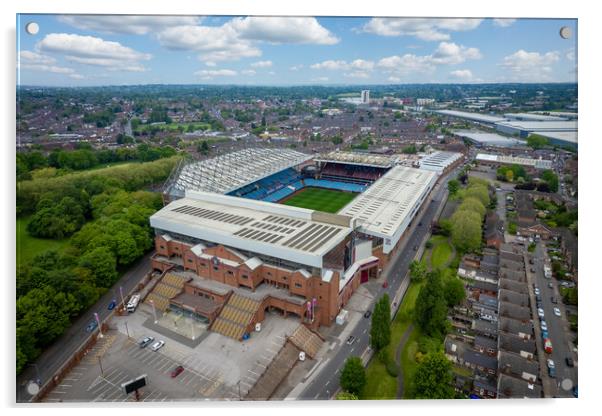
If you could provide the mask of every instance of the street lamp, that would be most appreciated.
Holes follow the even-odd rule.
[[[158,320],[157,320],[155,304],[153,300],[152,299],[149,301],[152,307],[154,318],[154,324],[157,324]]]

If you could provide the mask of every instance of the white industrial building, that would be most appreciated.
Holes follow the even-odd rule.
[[[470,121],[475,122],[481,123],[489,125],[493,125],[498,122],[506,120],[504,117],[497,115],[490,115],[479,113],[466,112],[462,111],[450,110],[438,110],[433,112],[441,115],[463,119]]]
[[[481,153],[476,154],[476,161],[483,162],[493,164],[502,164],[519,165],[531,167],[538,169],[552,169],[554,163],[550,160],[538,159],[516,156],[500,155]]]
[[[469,140],[478,146],[507,147],[513,147],[525,145],[525,141],[512,137],[503,136],[499,134],[478,131],[462,130],[454,131],[455,135]]]
[[[566,121],[505,121],[496,123],[496,129],[504,133],[512,135],[516,134],[525,139],[530,133],[549,132],[577,132],[577,120],[568,120]]]

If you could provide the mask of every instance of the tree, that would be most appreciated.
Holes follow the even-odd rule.
[[[450,196],[451,196],[455,195],[458,191],[460,187],[460,183],[457,179],[453,179],[448,182],[448,189]]]
[[[541,174],[541,179],[545,181],[547,184],[551,192],[557,192],[558,190],[558,182],[559,184],[558,176],[551,170],[544,170]]]
[[[95,286],[98,287],[108,288],[112,285],[117,274],[116,271],[116,259],[112,252],[106,247],[98,247],[86,253],[79,261],[79,265],[90,270],[95,280]]]
[[[416,398],[423,399],[450,399],[455,397],[455,393],[452,384],[451,362],[445,356],[442,352],[434,352],[427,355],[421,364],[419,364],[414,375],[414,384],[416,391]]]
[[[410,263],[410,275],[411,281],[421,281],[425,279],[427,274],[427,270],[426,265],[424,262],[415,260]]]
[[[358,396],[357,395],[344,391],[342,391],[338,393],[336,397],[336,400],[359,400]]]
[[[415,303],[415,320],[419,327],[428,335],[434,337],[441,337],[447,332],[447,304],[441,279],[441,273],[438,269],[428,274],[426,284],[422,286]]]
[[[353,357],[348,357],[346,361],[340,377],[340,385],[345,391],[354,395],[359,396],[366,383],[366,378],[365,371],[360,358],[355,356]]]
[[[444,286],[444,293],[447,303],[447,307],[452,307],[458,305],[465,299],[466,295],[465,288],[463,283],[458,277],[452,277],[447,279]]]
[[[390,343],[391,332],[390,325],[391,320],[390,313],[390,303],[388,294],[385,293],[375,305],[371,322],[371,346],[377,351],[379,351]]]
[[[452,242],[456,248],[462,252],[468,252],[476,250],[481,247],[481,218],[477,212],[473,212],[466,210],[461,210],[455,212],[452,216],[452,227],[451,232]]]
[[[456,212],[466,210],[470,212],[474,212],[478,213],[481,218],[484,218],[487,210],[485,206],[481,202],[481,201],[474,197],[466,197],[456,210]]]
[[[534,149],[538,149],[548,145],[549,141],[546,137],[536,134],[531,134],[527,139],[527,145],[533,148]]]
[[[513,182],[514,176],[514,174],[512,170],[507,170],[505,174],[505,180],[508,182]]]

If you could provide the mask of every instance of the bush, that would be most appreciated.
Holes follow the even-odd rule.
[[[388,360],[388,361],[385,365],[387,373],[392,377],[397,378],[399,374],[399,369],[396,363],[392,360]]]
[[[428,240],[425,244],[425,248],[428,249],[432,248],[433,246],[433,244],[431,240]]]

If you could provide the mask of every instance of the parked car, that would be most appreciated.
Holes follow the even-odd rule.
[[[532,264],[533,266],[534,262],[533,258],[530,258],[529,260],[529,264]]]
[[[541,334],[543,340],[546,340],[544,339],[549,338],[548,332],[546,331],[542,331]]]
[[[364,313],[364,318],[369,318],[371,316],[372,312],[369,310]]]
[[[537,311],[538,315],[540,319],[543,319],[545,315],[544,312],[545,311],[541,308],[538,308]]]
[[[541,302],[542,300],[542,298],[540,294],[537,294],[536,297],[536,301]]]
[[[150,344],[154,341],[154,337],[150,336],[146,336],[137,342],[140,348],[144,348]]]
[[[108,306],[108,310],[113,310],[115,308],[116,304],[117,304],[115,299],[113,299]]]
[[[550,354],[553,352],[553,348],[551,340],[549,338],[545,338],[544,341],[544,351],[549,354]]]
[[[566,357],[565,362],[566,360],[566,365],[569,367],[574,367],[574,362],[572,358],[570,357]]]
[[[95,330],[97,328],[98,324],[96,320],[94,318],[93,320],[89,322],[85,329],[86,332],[91,332]]]
[[[536,307],[539,309],[543,307],[543,306],[542,302],[538,301],[536,303]]]
[[[540,289],[537,287],[535,287],[534,291],[535,295],[540,295]]]
[[[348,346],[349,345],[352,345],[355,341],[355,337],[353,336],[349,336],[346,342]]]
[[[546,321],[544,321],[542,320],[540,324],[542,332],[543,331],[547,331],[548,329]]]
[[[550,377],[555,378],[556,376],[555,362],[551,359],[547,359],[547,363],[548,371]]]
[[[551,300],[551,303],[556,304],[558,303],[557,298],[556,298],[552,296],[550,300]]]
[[[165,344],[166,343],[162,340],[159,340],[151,346],[151,350],[155,352],[162,348]]]
[[[553,289],[553,283],[551,282],[549,282],[547,286],[549,286],[547,287]]]
[[[554,310],[554,315],[558,316],[559,317],[561,316],[561,312],[559,308],[558,307],[554,307],[553,312]]]
[[[533,273],[535,273],[535,269],[532,267],[531,269],[530,267],[530,272]]]
[[[173,370],[172,370],[171,374],[171,378],[175,378],[176,377],[184,371],[184,367],[180,365]]]
[[[418,246],[416,244],[413,248],[414,251],[417,251],[418,250]]]

